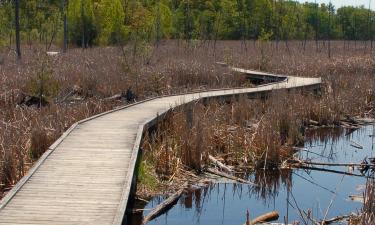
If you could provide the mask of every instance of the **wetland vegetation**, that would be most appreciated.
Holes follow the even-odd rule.
[[[54,141],[75,122],[106,111],[152,97],[224,88],[252,87],[265,84],[251,82],[246,75],[231,70],[231,66],[280,74],[307,77],[321,77],[323,82],[319,93],[300,91],[275,91],[263,99],[249,99],[245,97],[195,102],[172,110],[165,115],[164,119],[146,132],[142,141],[142,158],[138,168],[137,203],[133,209],[131,223],[139,224],[142,219],[136,219],[170,195],[184,187],[178,206],[149,224],[178,224],[182,219],[197,224],[241,224],[274,209],[280,213],[280,223],[324,224],[346,221],[351,225],[372,224],[375,218],[375,198],[373,146],[374,128],[370,125],[375,117],[375,63],[373,41],[375,28],[374,11],[365,7],[346,7],[336,8],[331,4],[301,3],[294,1],[269,0],[171,1],[88,0],[52,1],[37,0],[19,1],[0,1],[0,196],[4,196],[29,170]],[[306,190],[312,194],[306,197]]]

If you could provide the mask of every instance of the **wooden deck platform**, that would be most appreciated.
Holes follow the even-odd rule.
[[[316,89],[320,87],[321,78],[301,78],[285,76],[280,82],[255,88],[216,90],[204,92],[154,98],[98,115],[74,124],[60,139],[56,141],[27,174],[0,202],[0,224],[29,224],[40,225],[44,224],[59,225],[85,224],[90,225],[119,225],[123,223],[124,216],[132,183],[135,179],[134,172],[140,143],[145,126],[154,121],[158,116],[162,115],[172,107],[184,104],[198,99],[245,94],[254,94],[268,92],[278,89],[292,89],[299,88]],[[260,73],[254,71],[242,70],[241,72],[256,76],[274,76],[271,74]]]

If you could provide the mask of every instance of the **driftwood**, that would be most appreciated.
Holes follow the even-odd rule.
[[[206,171],[215,175],[227,178],[238,182],[241,183],[247,184],[256,185],[256,184],[247,180],[237,177],[234,176],[226,173],[224,172],[219,171],[215,169],[209,168],[208,167]]]
[[[212,156],[210,154],[208,157],[211,162],[222,170],[229,173],[233,172],[231,168],[230,168],[226,165],[222,163],[218,160]]]
[[[274,211],[267,213],[257,217],[255,219],[250,222],[247,222],[243,225],[253,225],[276,220],[279,218],[279,213],[277,211]]]
[[[148,214],[143,218],[142,225],[144,225],[146,224],[153,219],[161,215],[170,209],[174,205],[175,205],[186,188],[187,186],[187,181],[182,187],[181,189],[180,189],[161,203]]]

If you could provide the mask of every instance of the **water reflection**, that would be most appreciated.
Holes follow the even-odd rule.
[[[195,190],[185,195],[180,199],[178,204],[167,213],[148,223],[152,225],[177,225],[190,224],[205,225],[216,224],[235,225],[244,224],[246,217],[246,210],[249,210],[251,218],[275,210],[281,214],[278,222],[283,222],[303,221],[300,210],[309,211],[316,218],[322,219],[325,215],[329,218],[361,210],[362,202],[354,201],[348,196],[363,196],[363,187],[367,182],[366,178],[320,171],[300,169],[296,170],[266,171],[260,170],[249,176],[249,179],[256,183],[256,186],[236,184],[214,184],[201,189]],[[314,161],[343,163],[354,162],[361,162],[364,157],[373,157],[374,137],[369,136],[373,134],[373,127],[369,126],[348,134],[343,129],[334,129],[329,132],[322,130],[308,133],[304,149],[297,155],[302,159],[310,159]],[[154,199],[147,204],[146,208],[153,208],[164,199],[159,197]],[[362,144],[363,149],[359,150],[350,145],[350,140]],[[347,171],[347,167],[321,167],[340,171]]]
[[[264,170],[256,170],[253,176],[253,181],[258,185],[252,187],[251,190],[252,194],[258,198],[256,199],[262,200],[266,202],[271,199],[272,200],[277,197],[281,186],[286,187],[290,189],[292,182],[292,170],[288,169],[282,170],[274,170],[270,171]]]

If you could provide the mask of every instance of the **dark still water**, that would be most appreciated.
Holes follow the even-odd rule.
[[[262,171],[256,173],[249,178],[260,185],[256,187],[231,183],[214,184],[206,188],[197,190],[193,193],[183,196],[176,205],[167,213],[148,223],[152,225],[182,225],[186,224],[209,225],[243,225],[246,220],[246,210],[249,210],[251,219],[255,217],[274,210],[278,211],[280,215],[278,222],[285,222],[302,221],[298,209],[306,211],[310,209],[314,218],[323,219],[328,209],[327,219],[337,216],[359,211],[362,206],[362,202],[352,200],[349,196],[362,196],[364,191],[367,179],[363,177],[358,177],[329,172],[306,170],[285,170],[281,172],[266,173]],[[319,131],[309,134],[309,140],[305,145],[305,149],[297,155],[302,159],[310,159],[315,162],[360,163],[366,157],[374,157],[374,147],[373,126],[367,126],[350,134],[345,134],[345,130],[331,130],[327,132]],[[347,167],[319,167],[345,172],[359,174],[357,168],[351,169]],[[155,198],[144,207],[152,210],[163,198]],[[353,142],[361,145],[364,149],[359,149],[352,146]]]

